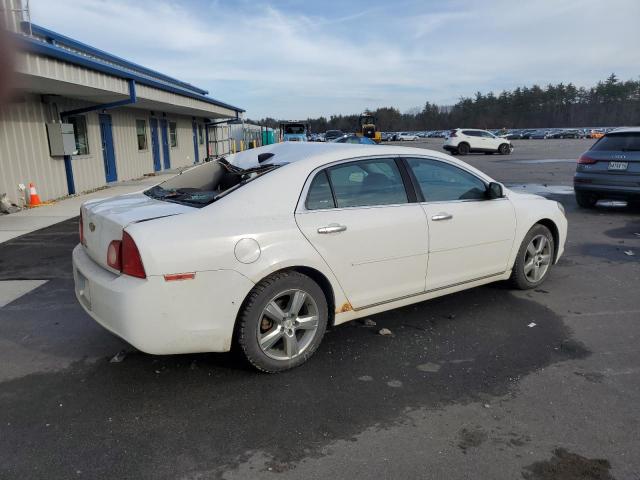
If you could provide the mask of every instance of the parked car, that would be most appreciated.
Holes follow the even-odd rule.
[[[531,135],[538,130],[535,129],[526,129],[521,131],[521,139],[531,139]]]
[[[455,154],[464,155],[477,152],[486,153],[499,153],[505,155],[510,154],[513,148],[512,144],[507,140],[503,138],[497,137],[485,130],[471,129],[462,129],[458,128],[450,132],[443,146],[444,149]]]
[[[362,144],[377,145],[375,141],[370,138],[362,136],[354,135],[345,135],[339,138],[332,141],[334,143]]]
[[[340,130],[329,130],[325,133],[324,137],[324,141],[329,142],[345,135],[345,133]]]
[[[104,327],[145,353],[162,354],[226,351],[236,344],[253,367],[266,372],[280,372],[305,363],[318,347],[327,327],[494,281],[509,280],[518,289],[538,288],[563,253],[568,224],[560,204],[537,196],[510,191],[480,171],[445,154],[428,150],[393,146],[344,145],[283,142],[246,151],[194,167],[144,192],[85,202],[80,210],[80,243],[72,253],[76,296],[85,311]]]
[[[381,140],[382,142],[386,142],[391,141],[393,135],[391,133],[387,132],[382,132],[381,135]]]
[[[574,181],[574,189],[577,203],[582,207],[587,208],[593,207],[599,199],[618,199],[636,203],[640,201],[640,127],[616,129],[606,134],[578,159]]]
[[[512,130],[503,135],[501,135],[501,138],[504,138],[508,140],[519,139],[523,138],[522,137],[522,131],[520,130]]]
[[[528,138],[533,139],[547,139],[550,132],[547,130],[539,129],[541,130],[536,130],[531,133]]]
[[[412,133],[404,132],[400,132],[397,136],[397,140],[400,141],[416,141],[419,139],[418,135]]]

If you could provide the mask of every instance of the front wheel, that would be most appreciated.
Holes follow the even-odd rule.
[[[299,366],[311,357],[320,344],[326,330],[328,319],[328,307],[324,292],[311,278],[294,271],[275,273],[256,285],[245,301],[239,319],[238,342],[249,363],[259,370],[269,373],[276,373]]]
[[[510,146],[509,145],[505,143],[500,145],[498,150],[501,155],[509,155],[511,152]]]
[[[513,268],[510,280],[513,286],[522,290],[535,288],[544,282],[551,268],[555,254],[555,245],[553,237],[549,229],[545,226],[537,223],[526,235],[519,249]]]

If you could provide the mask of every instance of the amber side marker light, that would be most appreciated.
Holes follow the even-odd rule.
[[[170,281],[175,281],[190,280],[195,278],[195,271],[190,273],[169,274],[165,274],[164,277],[165,281],[169,282]]]

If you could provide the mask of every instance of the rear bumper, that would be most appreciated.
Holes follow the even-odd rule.
[[[76,297],[87,313],[102,326],[143,352],[154,354],[170,354],[229,351],[236,317],[244,298],[255,284],[237,272],[229,270],[198,272],[194,280],[166,282],[162,276],[151,276],[146,279],[140,279],[124,275],[116,275],[100,267],[86,254],[83,247],[79,245],[73,250],[73,268]]]
[[[619,198],[640,198],[640,175],[614,175],[577,172],[574,176],[574,190],[581,192],[605,196],[612,199]]]

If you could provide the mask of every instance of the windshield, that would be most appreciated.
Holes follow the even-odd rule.
[[[262,165],[248,169],[242,169],[231,164],[223,158],[188,170],[168,180],[145,191],[145,195],[158,200],[184,204],[200,208],[206,206],[260,176],[280,166],[272,164]]]
[[[303,134],[307,131],[306,130],[305,126],[302,124],[289,124],[284,126],[284,133],[287,134]]]
[[[640,151],[640,132],[627,132],[623,133],[610,133],[603,137],[594,144],[591,149],[593,151]]]

